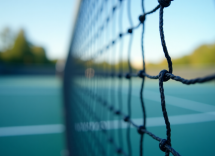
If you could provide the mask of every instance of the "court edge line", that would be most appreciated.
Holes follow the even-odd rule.
[[[63,133],[65,128],[63,124],[54,124],[52,125],[39,125],[25,126],[5,127],[1,127],[0,130],[0,137],[13,136],[31,135],[48,134]],[[170,121],[171,125],[180,125],[185,124],[200,123],[204,122],[215,121],[215,112],[207,112],[209,113],[205,113],[191,114],[185,115],[169,116]],[[110,130],[111,129],[118,129],[118,120],[113,120],[115,121],[107,121],[95,122],[77,123],[74,128],[78,131],[96,131],[100,130],[99,127],[102,123],[103,124],[105,125],[106,129]],[[150,117],[152,118],[147,118],[147,127],[154,127],[165,126],[164,122],[163,117]],[[133,120],[136,124],[141,125],[142,121],[142,117],[137,119],[133,119]],[[122,127],[124,130],[127,126],[127,122],[126,124],[123,120],[122,123]],[[113,127],[109,127],[110,123],[112,123]]]
[[[215,111],[213,112],[203,113],[193,114],[183,115],[169,116],[169,118],[171,125],[178,125],[187,124],[200,123],[204,122],[215,121]],[[118,120],[112,120],[114,121],[110,121],[92,122],[86,122],[76,123],[75,126],[76,131],[98,131],[102,128],[109,130],[114,129],[118,129]],[[165,126],[165,123],[163,117],[152,117],[145,120],[147,120],[147,124],[146,126],[147,128],[152,127]],[[137,125],[141,125],[142,123],[143,118],[140,118],[136,119],[131,120],[137,124]],[[123,120],[121,124],[123,130],[127,128],[127,122],[126,124]],[[111,128],[110,126],[111,124]]]
[[[60,124],[51,124],[49,125],[39,125],[23,126],[7,127],[0,127],[0,137],[11,136],[29,135],[31,135],[46,134],[63,133],[64,131],[64,125]]]

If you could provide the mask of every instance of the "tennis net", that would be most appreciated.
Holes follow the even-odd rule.
[[[134,150],[138,150],[139,155],[142,156],[144,151],[143,147],[144,136],[146,135],[157,141],[160,149],[167,156],[171,153],[176,156],[180,155],[180,151],[177,151],[177,147],[172,146],[171,141],[171,127],[166,108],[163,83],[171,79],[187,85],[207,82],[215,79],[215,75],[195,79],[187,80],[173,74],[172,62],[166,46],[163,28],[163,11],[171,5],[171,0],[158,0],[158,5],[148,12],[144,11],[144,1],[134,1],[142,6],[142,13],[139,17],[139,23],[135,26],[131,17],[131,0],[116,0],[111,1],[105,0],[101,1],[91,0],[81,0],[80,6],[69,53],[65,67],[64,80],[64,88],[65,110],[67,139],[69,154],[76,156],[90,155],[94,156],[101,155],[122,155],[131,156]],[[146,73],[144,57],[144,28],[145,18],[159,10],[159,27],[161,43],[168,65],[168,70],[163,70],[154,77]],[[143,94],[145,78],[156,79],[159,81],[160,96],[161,109],[166,127],[166,138],[162,138],[147,130],[146,121],[146,113]],[[142,29],[142,34],[139,43],[142,53],[142,59],[143,65],[142,70],[136,71],[131,65],[131,49],[134,36],[134,32],[139,29]],[[132,100],[132,79],[140,79],[139,101],[142,114],[142,118],[141,125],[137,124],[133,119],[132,109],[134,104]],[[131,138],[131,128],[136,128],[135,133],[139,135],[139,142],[138,149],[132,147],[133,142]],[[129,26],[124,32],[123,21],[126,17]],[[127,85],[127,87],[122,86]]]

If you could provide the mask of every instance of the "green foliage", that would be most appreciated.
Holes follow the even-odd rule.
[[[35,63],[39,64],[48,63],[49,63],[49,61],[46,56],[46,54],[44,48],[36,46],[32,46],[31,49],[31,50],[34,55],[34,59]]]
[[[128,66],[128,62],[126,61],[122,61],[115,64],[112,64],[105,61],[101,62],[94,62],[93,60],[89,60],[85,61],[78,58],[72,58],[75,60],[73,61],[75,65],[76,65],[79,70],[83,69],[84,71],[87,68],[92,68],[97,71],[102,71],[111,72],[114,68],[115,72],[119,72],[120,70],[120,68],[122,68],[124,73],[127,73],[129,70]],[[137,70],[133,68],[132,67],[133,72],[137,72]]]
[[[215,65],[215,44],[211,44],[213,45],[203,45],[196,49],[192,55],[192,57],[190,57],[190,64],[193,65]]]
[[[22,30],[21,30],[18,35],[16,39],[15,40],[14,45],[11,50],[9,55],[11,59],[11,60],[13,63],[17,63],[22,64],[20,63],[29,64],[33,64],[34,62],[34,55],[31,50],[31,48],[25,37],[24,31]]]
[[[10,64],[23,64],[27,65],[42,64],[54,64],[54,62],[48,60],[46,56],[46,52],[45,52],[44,48],[37,46],[31,45],[26,38],[24,31],[25,30],[20,30],[16,38],[15,38],[13,46],[0,53],[0,61]]]
[[[194,52],[189,55],[181,57],[182,58],[172,59],[173,66],[177,67],[181,66],[192,67],[199,67],[210,66],[214,66],[215,64],[215,44],[210,44],[212,45],[203,45],[194,50]],[[168,66],[166,59],[165,61],[164,59],[161,63],[157,64],[147,64],[147,68],[167,68]]]

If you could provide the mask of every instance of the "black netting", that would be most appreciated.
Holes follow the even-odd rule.
[[[215,79],[215,75],[189,80],[184,79],[178,76],[173,75],[172,61],[169,55],[165,41],[163,29],[163,10],[171,4],[171,0],[159,0],[159,4],[149,12],[144,12],[144,1],[134,1],[141,4],[143,13],[139,17],[139,24],[134,26],[130,10],[131,0],[119,0],[111,1],[105,0],[101,1],[93,0],[82,0],[81,2],[72,40],[69,54],[65,69],[64,78],[64,83],[65,111],[68,146],[71,155],[78,156],[90,155],[94,156],[109,155],[126,155],[131,156],[133,149],[131,139],[131,126],[134,127],[139,135],[139,156],[143,155],[143,146],[144,136],[147,135],[159,142],[157,148],[165,152],[165,155],[167,156],[171,153],[174,155],[180,155],[171,144],[171,127],[166,109],[163,83],[170,79],[175,80],[187,85],[197,83],[201,83]],[[161,43],[165,57],[168,63],[169,70],[163,70],[156,76],[151,76],[145,72],[144,51],[144,27],[145,17],[150,18],[149,15],[160,10],[159,19],[159,27]],[[146,113],[143,94],[145,77],[152,79],[158,79],[159,83],[161,106],[166,126],[166,138],[163,139],[148,131],[146,124]],[[135,30],[142,29],[142,34],[139,44],[141,46],[143,62],[143,67],[141,71],[135,72],[131,65],[131,49]],[[142,125],[137,125],[132,119],[132,79],[137,78],[141,79],[139,95],[142,112]],[[122,20],[126,17],[130,26],[125,30]],[[124,37],[127,37],[128,41],[125,45]],[[127,96],[123,96],[123,92],[127,91]],[[128,56],[125,62],[123,55]],[[127,84],[126,91],[122,86]],[[127,131],[122,131],[123,126]]]

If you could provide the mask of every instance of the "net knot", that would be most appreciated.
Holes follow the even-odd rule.
[[[120,33],[119,35],[120,39],[123,35],[124,34]]]
[[[118,110],[116,111],[115,112],[116,115],[120,115],[122,113]]]
[[[112,107],[111,105],[109,108],[110,111],[113,111],[114,109],[113,105]]]
[[[115,44],[115,41],[112,41],[112,44]]]
[[[130,73],[127,73],[125,77],[127,78],[125,79],[130,79],[131,77]]]
[[[130,30],[129,28],[127,32],[131,34],[132,33],[132,29],[130,27]]]
[[[144,15],[140,15],[139,18],[139,20],[142,24],[145,20],[145,13]]]
[[[117,151],[118,154],[122,153],[122,149],[120,148],[118,148]]]
[[[162,139],[159,144],[159,147],[161,151],[166,152],[166,149],[165,145],[169,143],[168,142],[166,139]]]
[[[110,138],[107,140],[111,143],[113,143],[113,139],[111,138]]]
[[[166,73],[170,73],[166,70],[162,70],[159,74],[159,78],[163,79],[163,82],[165,82],[169,80],[170,78],[171,77],[167,77],[166,74]]]
[[[128,122],[130,118],[129,116],[125,116],[124,119],[125,122]]]
[[[138,73],[138,75],[139,77],[144,78],[145,77],[144,72],[145,74],[145,70],[140,70]]]
[[[143,126],[139,126],[137,130],[140,135],[144,134],[145,127]]]
[[[159,4],[163,7],[166,7],[170,6],[171,2],[172,1],[174,0],[158,0]]]
[[[113,10],[114,13],[116,9],[116,6],[114,6],[112,10]]]

